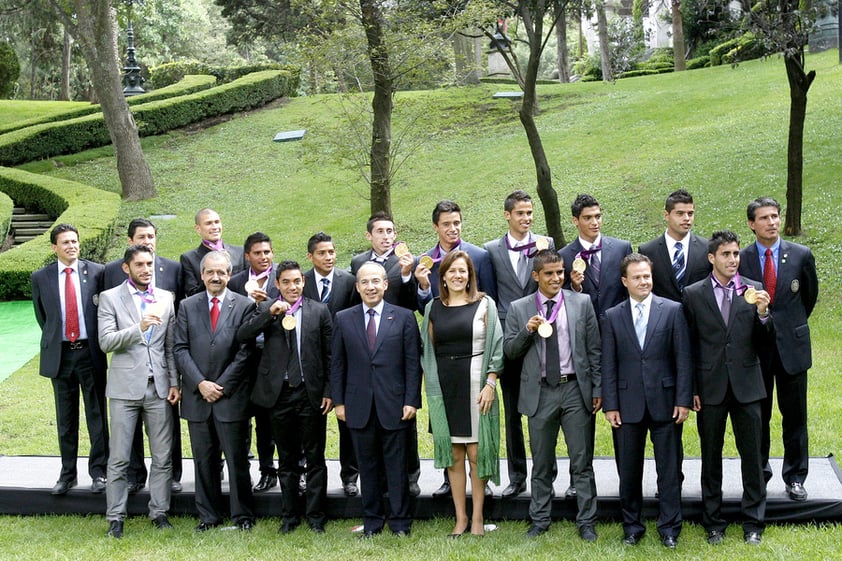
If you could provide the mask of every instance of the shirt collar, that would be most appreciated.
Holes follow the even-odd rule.
[[[373,307],[376,316],[381,316],[385,305],[385,300],[381,300],[377,305]],[[364,303],[362,305],[364,314],[366,315],[368,314],[369,306]]]
[[[215,296],[218,300],[220,304],[224,301],[227,296],[228,290],[226,287],[220,295],[216,296]],[[206,293],[209,302],[214,298],[213,294],[212,296],[207,290]]]
[[[580,244],[584,250],[589,250],[593,246],[600,246],[602,241],[601,236],[601,232],[594,241],[593,243],[585,241],[580,235],[578,238]]]

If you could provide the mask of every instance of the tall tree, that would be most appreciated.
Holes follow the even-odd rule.
[[[156,191],[152,175],[141,148],[137,126],[123,95],[117,47],[116,24],[116,11],[108,0],[74,0],[71,13],[60,0],[50,0],[66,29],[79,43],[91,73],[91,77],[115,151],[118,173],[122,189],[123,198],[130,200],[140,200],[155,197]]]
[[[683,22],[681,6],[681,0],[671,0],[672,36],[673,34],[674,66],[674,71],[682,71],[686,70],[686,63],[685,58],[686,50],[684,37]]]
[[[604,0],[594,0],[594,8],[597,18],[597,30],[603,82],[611,82],[615,79],[611,63],[608,26]]]

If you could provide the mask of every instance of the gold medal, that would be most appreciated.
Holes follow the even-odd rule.
[[[572,266],[572,270],[577,272],[584,273],[587,267],[587,264],[583,258],[578,257],[573,260]]]
[[[244,289],[247,295],[249,295],[253,292],[260,289],[260,286],[256,280],[249,280],[244,284]]]
[[[428,269],[432,269],[432,268],[434,264],[434,260],[428,255],[424,255],[420,257],[419,261],[419,265],[421,265],[427,268]]]
[[[549,249],[549,242],[547,238],[543,237],[537,237],[535,240],[535,247],[537,251],[541,251]]]
[[[285,315],[282,321],[282,325],[285,330],[290,331],[296,328],[296,320],[294,315]]]
[[[402,241],[401,243],[397,244],[394,249],[394,253],[397,257],[401,257],[409,253],[408,245]]]
[[[745,291],[743,295],[744,298],[747,303],[752,305],[756,304],[757,300],[757,290],[753,287],[748,287]]]
[[[545,321],[544,323],[540,324],[537,330],[538,334],[543,338],[549,338],[553,333],[553,328],[551,323]]]

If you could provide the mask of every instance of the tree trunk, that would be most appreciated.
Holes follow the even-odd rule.
[[[558,19],[555,28],[557,43],[557,61],[559,73],[558,80],[562,83],[567,83],[570,81],[569,70],[569,61],[567,39],[567,25],[566,14],[563,10]]]
[[[63,28],[63,46],[62,55],[61,78],[61,82],[60,99],[66,101],[70,101],[70,73],[71,57],[72,39],[66,27]]]
[[[787,163],[787,188],[786,193],[787,207],[784,229],[784,234],[792,236],[800,235],[802,231],[801,217],[803,190],[803,141],[808,91],[816,75],[815,71],[804,73],[803,52],[786,52],[784,58],[791,98],[788,140]]]
[[[683,21],[681,11],[681,0],[671,0],[672,23],[673,37],[674,61],[674,71],[686,71],[685,50],[685,44],[683,28]]]
[[[393,78],[384,37],[381,0],[360,0],[362,23],[366,34],[368,54],[372,69],[374,82],[374,89],[372,103],[373,114],[372,131],[372,140],[370,154],[370,209],[372,214],[381,211],[391,214],[390,180],[391,172],[391,118],[393,107]]]
[[[467,30],[463,33],[455,33],[452,38],[451,42],[454,54],[454,62],[455,74],[454,79],[455,83],[460,85],[469,84],[478,84],[480,79],[479,68],[475,61],[475,39],[469,35],[469,31]]]
[[[595,7],[597,15],[598,31],[600,53],[603,81],[610,82],[614,80],[610,57],[610,48],[608,36],[608,32],[607,19],[603,0],[595,0]]]

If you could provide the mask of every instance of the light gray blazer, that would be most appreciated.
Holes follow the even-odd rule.
[[[98,336],[100,346],[105,353],[112,353],[106,388],[106,397],[111,398],[135,400],[144,398],[150,372],[148,366],[151,362],[157,395],[161,398],[166,398],[170,387],[178,386],[178,376],[173,353],[175,319],[173,293],[162,289],[155,289],[154,294],[159,306],[163,304],[165,312],[162,317],[162,325],[154,327],[148,343],[140,328],[141,315],[133,299],[132,290],[126,281],[100,294],[100,303],[98,309]]]

